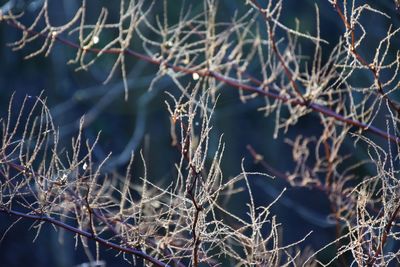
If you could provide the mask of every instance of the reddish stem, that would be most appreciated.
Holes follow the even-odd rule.
[[[164,263],[150,256],[144,252],[133,248],[129,248],[118,245],[100,237],[94,235],[88,232],[77,228],[57,220],[47,216],[43,215],[27,214],[17,211],[0,208],[1,213],[9,214],[23,218],[29,219],[37,221],[47,222],[79,235],[95,241],[109,248],[125,253],[134,255],[144,259],[150,262],[155,266],[165,267],[169,267],[170,265]]]
[[[205,77],[212,77],[239,90],[247,91],[259,94],[268,97],[279,100],[285,103],[295,106],[306,106],[316,112],[335,119],[336,120],[372,133],[385,139],[395,143],[400,143],[400,138],[390,134],[380,129],[357,120],[350,119],[343,116],[330,109],[318,104],[296,99],[289,98],[276,93],[264,90],[264,87],[260,86],[259,87],[245,84],[220,74],[211,70],[200,70],[191,69],[178,65],[174,65],[170,63],[155,59],[149,56],[137,52],[130,49],[120,50],[122,49],[112,49],[104,50],[97,48],[88,48],[84,50],[95,53],[112,54],[118,54],[123,53],[156,65],[162,65],[175,71],[190,74],[196,73],[200,76]],[[6,23],[16,28],[34,35],[38,35],[48,39],[48,33],[44,33],[29,29],[24,28],[20,25],[10,20],[5,20]],[[61,37],[57,35],[54,38],[58,41],[68,46],[78,49],[83,49],[77,44]]]

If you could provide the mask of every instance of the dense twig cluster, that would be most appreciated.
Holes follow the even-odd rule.
[[[209,92],[203,93],[198,102],[192,101],[199,91],[195,89],[188,98],[174,99],[169,106],[173,125],[174,142],[182,154],[181,160],[176,164],[177,176],[169,186],[162,188],[148,181],[146,173],[137,184],[131,180],[132,165],[129,164],[126,175],[122,177],[117,175],[109,176],[102,173],[101,169],[104,162],[97,164],[92,161],[92,152],[95,144],[84,143],[80,134],[72,141],[71,148],[64,152],[58,147],[58,133],[54,126],[44,100],[37,98],[32,109],[26,111],[24,102],[20,110],[16,124],[10,121],[12,114],[4,121],[1,155],[2,194],[1,212],[35,220],[38,235],[44,222],[48,222],[78,235],[84,247],[90,239],[126,254],[130,254],[144,259],[157,266],[176,265],[182,266],[186,260],[196,266],[202,261],[214,266],[219,258],[225,256],[241,264],[255,264],[278,265],[286,260],[280,255],[293,246],[280,247],[276,221],[270,214],[269,207],[256,207],[262,211],[257,213],[252,199],[251,188],[247,182],[250,200],[249,207],[250,221],[239,217],[223,207],[223,203],[242,190],[236,186],[240,181],[247,181],[249,176],[263,174],[244,172],[226,181],[222,176],[220,165],[224,146],[221,142],[209,166],[205,163],[209,148],[208,139],[210,128]],[[265,237],[260,230],[268,227],[272,233]],[[88,250],[88,256],[99,261],[101,255],[92,256]],[[22,138],[15,137],[18,132],[23,132]],[[224,220],[233,221],[232,225],[226,224]],[[10,112],[15,103],[11,99]],[[111,232],[111,238],[105,238],[106,234]],[[139,199],[134,198],[137,193],[141,194]],[[294,259],[286,259],[290,262]]]
[[[127,100],[129,95],[129,60],[141,60],[159,67],[149,87],[150,92],[161,77],[168,76],[180,93],[168,93],[167,108],[170,114],[172,146],[181,154],[175,165],[176,175],[168,186],[152,183],[145,172],[140,181],[132,181],[133,154],[124,175],[110,175],[101,170],[108,160],[93,162],[92,155],[96,142],[87,142],[82,139],[83,118],[79,130],[69,149],[59,147],[59,133],[53,122],[43,96],[25,99],[18,115],[12,115],[16,105],[11,98],[8,116],[1,121],[3,134],[0,153],[1,197],[0,212],[34,220],[37,231],[47,222],[76,234],[85,248],[89,239],[125,254],[128,261],[140,259],[157,266],[218,265],[222,259],[227,259],[231,265],[252,266],[328,265],[336,261],[361,266],[388,265],[398,263],[400,254],[397,247],[386,249],[386,245],[399,237],[397,222],[400,211],[398,171],[400,149],[397,125],[400,108],[396,100],[399,83],[400,54],[394,40],[398,37],[400,29],[389,26],[373,51],[365,44],[370,37],[369,29],[363,24],[365,16],[381,16],[390,20],[390,16],[367,3],[361,4],[356,1],[328,0],[343,28],[343,35],[328,53],[324,48],[328,42],[321,37],[319,8],[315,5],[315,34],[303,33],[299,22],[294,30],[282,22],[283,0],[245,1],[245,11],[225,21],[220,20],[217,0],[204,0],[200,11],[183,4],[177,23],[171,23],[168,18],[168,2],[164,0],[162,12],[156,13],[155,1],[133,0],[120,0],[118,20],[111,20],[106,6],[102,8],[96,19],[88,18],[89,1],[82,0],[73,17],[61,26],[52,25],[49,0],[45,0],[30,25],[21,19],[21,14],[1,13],[1,21],[22,32],[21,38],[11,45],[16,51],[28,47],[34,42],[42,42],[40,48],[28,54],[27,58],[50,53],[56,41],[75,50],[75,56],[69,63],[76,65],[78,70],[86,70],[110,54],[115,56],[106,83],[120,70]],[[223,176],[221,167],[224,145],[221,138],[216,149],[209,146],[213,122],[212,116],[222,87],[236,88],[243,105],[256,98],[264,99],[259,111],[275,117],[274,138],[286,134],[289,128],[308,115],[321,123],[321,132],[312,136],[299,135],[293,140],[285,140],[292,148],[293,170],[279,171],[269,165],[252,145],[246,146],[254,160],[265,168],[266,174],[246,171],[244,165],[240,174],[229,179]],[[248,177],[269,175],[283,179],[291,186],[319,189],[330,201],[332,220],[336,226],[337,238],[314,252],[297,248],[298,242],[282,246],[278,221],[270,214],[271,205],[259,208],[255,203]],[[225,206],[228,199],[243,191],[248,195],[248,218],[243,218]],[[318,261],[318,254],[332,245],[336,246],[337,255],[327,262]],[[360,161],[344,149],[345,143],[354,142],[354,149],[365,149],[365,155]],[[303,43],[312,44],[314,52],[308,59],[299,48]],[[86,249],[89,259],[98,261],[101,257],[98,247],[94,256]],[[372,77],[372,81],[359,81],[360,71]],[[368,167],[370,175],[360,177],[357,171]]]

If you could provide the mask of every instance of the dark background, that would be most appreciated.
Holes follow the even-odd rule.
[[[7,44],[20,38],[20,32],[4,23],[0,23],[0,115],[6,115],[10,96],[15,93],[15,103],[21,102],[25,95],[38,96],[42,91],[52,112],[54,122],[59,127],[66,144],[77,130],[79,119],[85,114],[87,124],[83,132],[86,138],[93,140],[101,129],[101,138],[95,152],[96,160],[102,160],[111,150],[113,154],[109,168],[123,170],[127,160],[117,158],[122,153],[143,149],[147,164],[150,179],[159,183],[167,183],[174,174],[174,162],[180,157],[171,146],[169,114],[164,103],[167,98],[164,90],[177,94],[177,90],[169,78],[164,78],[158,81],[152,92],[146,91],[158,67],[149,65],[134,58],[130,61],[129,86],[129,99],[125,102],[122,81],[118,73],[107,85],[102,84],[111,69],[107,60],[90,68],[87,72],[75,72],[75,67],[65,63],[74,55],[75,50],[58,43],[48,57],[41,55],[25,61],[23,57],[36,49],[34,45],[14,53]],[[216,146],[219,137],[223,132],[226,146],[222,168],[225,178],[239,173],[242,157],[247,171],[264,171],[261,166],[255,164],[245,145],[252,144],[270,165],[284,172],[294,169],[290,147],[283,142],[284,138],[293,138],[300,134],[307,136],[316,135],[321,131],[317,115],[313,113],[303,118],[285,134],[273,140],[274,116],[265,118],[257,109],[263,104],[262,100],[254,100],[244,104],[239,101],[237,91],[223,86],[220,99],[213,117],[214,123],[211,141]],[[326,217],[329,213],[329,203],[324,194],[316,190],[304,188],[293,188],[278,178],[274,180],[256,177],[251,179],[257,205],[267,205],[279,194],[284,187],[288,187],[287,192],[271,209],[281,224],[284,244],[299,240],[309,232],[314,231],[301,246],[317,249],[335,239],[335,228]],[[32,222],[21,221],[12,227],[0,244],[0,266],[75,266],[87,261],[80,244],[76,249],[73,236],[66,234],[62,245],[59,241],[58,229],[46,225],[34,243],[36,231],[30,227]],[[315,32],[315,3],[320,7],[322,37],[331,43],[322,48],[329,51],[344,31],[344,27],[328,1],[298,0],[285,1],[281,22],[293,28],[297,17],[301,22],[301,31]],[[381,19],[377,16],[365,22],[372,40],[379,41],[389,22],[398,27],[399,21],[392,1],[368,1],[375,7],[392,15],[393,21]],[[54,22],[64,22],[76,8],[80,1],[58,0],[50,8],[54,15]],[[221,0],[219,6],[219,15],[221,19],[233,16],[235,10],[244,8],[243,1]],[[102,255],[108,266],[122,266],[127,264],[120,256],[115,258],[115,251],[103,250]],[[0,234],[4,233],[16,218],[0,215]],[[353,152],[356,158],[363,159],[365,155],[363,149],[355,150],[350,139],[343,149]],[[245,217],[245,207],[238,197],[229,204]],[[177,1],[170,7],[169,14],[172,20],[179,12],[183,1]],[[93,9],[88,9],[88,18],[98,13],[99,5],[106,1],[89,1]],[[28,8],[25,15],[28,22],[35,13],[33,4],[41,1],[26,1]],[[333,246],[320,255],[321,259],[333,257],[335,250]],[[313,46],[304,41],[303,53],[312,56]],[[109,2],[110,16],[117,15],[119,2],[114,7]],[[142,171],[140,159],[136,157],[135,167],[138,177]],[[370,74],[360,74],[362,79],[371,79]],[[200,1],[187,1],[196,8]],[[371,50],[377,44],[371,41]],[[256,65],[253,75],[258,76]],[[7,1],[0,1],[4,8]],[[131,140],[134,145],[126,147]],[[16,1],[23,5],[25,1]]]

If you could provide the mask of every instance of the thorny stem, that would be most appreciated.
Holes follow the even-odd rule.
[[[394,143],[400,143],[400,138],[380,129],[357,120],[351,119],[339,114],[332,110],[319,104],[311,103],[302,100],[289,98],[276,93],[264,90],[264,86],[254,86],[242,83],[238,81],[220,74],[211,70],[201,70],[201,71],[190,69],[180,65],[176,65],[160,60],[153,58],[130,49],[111,49],[105,50],[97,48],[83,48],[77,44],[71,41],[57,35],[53,37],[58,41],[66,45],[76,49],[81,49],[90,52],[108,54],[119,54],[123,53],[127,55],[133,56],[141,60],[157,65],[162,65],[175,71],[190,74],[196,73],[202,77],[212,77],[219,81],[220,81],[239,90],[252,92],[264,96],[279,100],[285,103],[295,106],[305,106],[316,112],[335,119],[336,120],[344,123],[372,133]],[[32,35],[38,35],[47,38],[50,33],[40,32],[26,28],[9,19],[3,20],[9,25],[23,31],[27,32]]]

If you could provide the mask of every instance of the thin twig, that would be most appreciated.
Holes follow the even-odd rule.
[[[165,267],[169,267],[170,265],[164,263],[154,258],[142,251],[132,248],[124,247],[97,236],[95,236],[91,233],[77,228],[52,218],[45,215],[27,214],[20,212],[8,209],[0,208],[0,213],[10,214],[16,216],[20,218],[24,218],[34,220],[40,222],[47,222],[54,225],[87,238],[95,241],[109,248],[125,253],[134,255],[144,259],[150,262],[156,266]]]
[[[58,41],[66,45],[76,49],[84,50],[88,52],[108,54],[121,54],[121,53],[132,56],[155,65],[162,65],[175,71],[190,74],[196,74],[202,77],[212,77],[219,81],[220,81],[239,90],[252,92],[264,96],[279,100],[285,103],[295,106],[306,106],[315,112],[331,117],[338,121],[351,125],[365,131],[368,131],[376,135],[384,138],[394,143],[400,143],[400,138],[380,129],[357,120],[354,120],[339,114],[332,110],[316,103],[311,103],[302,100],[289,98],[269,91],[264,90],[264,86],[255,86],[244,84],[238,81],[222,75],[212,70],[204,70],[200,71],[183,67],[185,66],[171,64],[162,60],[158,60],[130,49],[111,49],[105,50],[97,48],[82,48],[77,44],[58,35],[57,34],[54,38]],[[9,19],[3,20],[9,25],[23,31],[25,31],[32,35],[38,35],[48,39],[49,33],[41,32],[39,33],[32,29],[22,28],[22,26]]]
[[[387,240],[388,236],[395,221],[400,211],[400,202],[390,218],[386,225],[380,241],[377,247],[376,248],[374,253],[372,257],[370,256],[367,262],[367,266],[373,266],[376,261],[376,260],[380,253],[381,255],[384,246]]]

